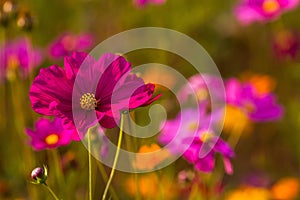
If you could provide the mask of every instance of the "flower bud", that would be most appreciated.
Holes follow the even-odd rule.
[[[32,170],[31,175],[32,180],[33,178],[33,182],[31,183],[40,184],[44,184],[46,182],[47,178],[47,168],[44,166],[43,168],[39,167],[36,168]]]

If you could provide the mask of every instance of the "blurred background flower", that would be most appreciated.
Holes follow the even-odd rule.
[[[282,30],[277,32],[276,32],[273,37],[273,41],[272,46],[274,50],[275,56],[281,59],[284,58],[289,57],[293,59],[295,59],[297,56],[299,52],[300,46],[300,37],[298,33],[294,31],[290,30]]]
[[[32,147],[36,150],[42,150],[50,148],[56,148],[60,146],[68,145],[72,139],[72,135],[73,135],[75,130],[66,130],[63,128],[62,121],[60,118],[56,118],[52,121],[48,119],[42,118],[35,123],[35,130],[27,129],[26,130],[27,135],[30,136],[31,140],[30,143]]]
[[[237,6],[235,11],[237,19],[243,24],[246,25],[257,21],[261,22],[265,22],[273,20],[278,18],[283,13],[289,10],[294,9],[298,6],[299,2],[299,0],[241,0],[241,4]]]
[[[67,33],[63,33],[62,35],[55,39],[49,47],[50,55],[52,58],[59,59],[72,54],[72,52],[78,51],[79,52],[89,50],[94,44],[94,37],[90,34],[84,34],[86,33],[75,35],[77,34]]]
[[[43,56],[41,50],[32,47],[30,40],[25,38],[20,38],[10,41],[9,41],[0,47],[1,57],[0,55],[1,71],[0,76],[1,82],[8,80],[14,80],[19,77],[25,79],[32,70],[40,65],[43,60]]]
[[[148,4],[159,5],[163,4],[167,1],[165,0],[133,0],[134,5],[140,8],[142,8],[148,5]]]

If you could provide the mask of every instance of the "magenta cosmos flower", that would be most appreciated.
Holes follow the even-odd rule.
[[[65,56],[67,56],[76,51],[83,51],[87,50],[91,48],[94,42],[93,36],[89,34],[81,34],[77,35],[69,33],[64,33],[56,39],[55,40],[50,46],[50,54],[53,58],[58,59],[62,58]]]
[[[281,118],[283,114],[283,108],[277,103],[274,95],[270,93],[261,93],[257,91],[253,84],[249,83],[241,83],[236,79],[232,78],[227,81],[226,86],[227,104],[241,110],[250,120],[259,122],[277,120]]]
[[[24,38],[23,38],[12,41],[10,41],[6,44],[0,47],[1,54],[0,59],[1,66],[0,67],[0,81],[4,81],[8,79],[11,80],[15,79],[18,74],[22,78],[26,78],[33,68],[37,67],[42,61],[42,56],[41,52],[37,49],[33,48],[29,40]]]
[[[222,117],[222,111],[216,111],[213,113],[206,113],[206,104],[201,104],[199,113],[194,109],[186,109],[181,112],[174,120],[168,120],[164,125],[161,133],[159,137],[159,141],[163,144],[166,145],[170,152],[174,154],[183,153],[183,158],[194,165],[197,170],[204,172],[210,172],[214,169],[215,157],[215,153],[220,153],[223,157],[225,168],[227,173],[230,174],[232,173],[232,167],[230,162],[230,158],[234,157],[234,152],[226,142],[219,138],[215,135],[213,129],[219,124]],[[198,116],[200,120],[195,119],[195,116]],[[200,122],[198,125],[198,120]]]
[[[198,129],[203,128],[216,127],[219,123],[221,119],[222,115],[221,109],[209,114],[206,113],[206,109],[207,103],[201,103],[198,113],[195,108],[188,108],[183,110],[177,115],[175,119],[171,119],[162,124],[161,133],[159,137],[159,141],[164,145],[169,144],[168,147],[172,154],[178,154],[183,153],[188,146],[181,143],[187,138],[191,138],[198,134]],[[201,123],[198,122],[201,120]]]
[[[263,22],[271,21],[272,20],[276,19],[283,13],[289,10],[293,9],[297,7],[299,3],[299,0],[241,0],[240,4],[235,8],[235,14],[237,18],[242,24],[246,25],[256,21]]]
[[[215,157],[216,153],[218,153],[222,155],[224,165],[226,173],[228,174],[232,174],[233,172],[232,165],[230,161],[230,158],[232,158],[236,155],[232,149],[226,142],[219,138],[215,136],[212,130],[206,129],[200,129],[197,136],[192,139],[194,139],[192,143],[185,153],[184,152],[183,157],[189,162],[193,164],[194,164],[195,169],[207,173],[211,172],[214,168],[215,164]],[[210,149],[210,151],[205,156],[201,156],[201,151],[202,147],[204,149]]]
[[[225,93],[223,87],[224,89],[223,83],[224,85],[222,78],[214,75],[206,74],[197,74],[189,78],[188,83],[184,87],[183,86],[179,92],[178,97],[181,101],[186,102],[187,102],[192,99],[193,99],[193,94],[195,99],[196,97],[197,102],[209,101],[210,98],[214,98],[217,102],[225,102]]]
[[[82,137],[88,128],[99,122],[103,128],[112,128],[116,126],[119,121],[121,111],[134,109],[141,106],[145,106],[156,100],[159,96],[152,98],[155,86],[153,83],[145,84],[143,80],[134,74],[130,74],[131,70],[131,64],[126,61],[124,57],[109,53],[102,55],[100,59],[96,60],[85,53],[80,53],[76,52],[71,55],[64,58],[64,68],[54,65],[40,71],[39,75],[34,80],[29,93],[33,109],[38,113],[45,115],[53,115],[63,119],[64,127],[68,129],[74,129],[74,124]],[[74,140],[80,140],[79,137]],[[77,80],[75,85],[75,78]]]
[[[73,130],[65,130],[62,125],[62,121],[60,118],[56,118],[52,121],[48,119],[42,118],[41,118],[35,122],[35,130],[27,129],[26,130],[27,135],[30,136],[31,140],[30,143],[32,147],[36,150],[52,149],[55,148],[69,144],[72,139],[73,135],[77,133]]]
[[[165,3],[167,1],[165,0],[133,0],[134,5],[140,8],[142,8],[150,4],[156,5],[160,5]]]

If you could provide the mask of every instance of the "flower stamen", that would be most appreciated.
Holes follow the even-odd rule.
[[[210,131],[206,131],[202,133],[199,137],[202,142],[206,142],[210,140],[212,137],[213,139],[213,136],[211,132]]]
[[[49,145],[54,145],[58,143],[59,139],[58,135],[55,133],[53,133],[49,135],[45,138],[45,142]]]
[[[80,99],[80,104],[82,109],[89,110],[94,110],[97,106],[97,101],[94,94],[90,93],[86,93],[82,95]]]
[[[277,0],[265,0],[262,6],[264,11],[268,13],[273,13],[277,12],[280,8],[280,5]]]

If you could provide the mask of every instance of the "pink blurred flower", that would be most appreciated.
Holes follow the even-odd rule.
[[[241,24],[246,25],[250,24],[256,21],[262,22],[266,22],[277,19],[279,17],[285,12],[295,8],[299,5],[299,0],[241,0],[240,4],[235,8],[235,14],[237,18],[240,22]]]
[[[174,154],[183,153],[183,158],[194,165],[195,169],[203,172],[207,173],[211,172],[214,168],[215,164],[215,154],[220,153],[223,157],[224,165],[227,173],[231,174],[233,171],[230,160],[230,158],[234,157],[234,153],[230,146],[224,141],[216,136],[213,130],[220,122],[222,118],[222,112],[217,111],[213,113],[206,113],[206,104],[201,104],[200,107],[200,115],[199,113],[200,124],[198,124],[199,119],[195,119],[195,116],[197,116],[197,110],[193,109],[186,109],[181,112],[174,120],[168,120],[164,125],[161,133],[159,137],[159,141],[163,144]],[[206,155],[202,154],[206,152]]]
[[[35,122],[35,130],[30,129],[26,129],[25,131],[28,136],[30,136],[31,140],[30,143],[33,148],[38,151],[41,150],[47,149],[51,149],[66,145],[68,145],[72,139],[72,136],[75,134],[74,130],[65,130],[62,125],[62,121],[60,118],[56,118],[52,121],[48,119],[42,118],[41,118]]]
[[[99,122],[103,128],[112,128],[116,126],[120,118],[120,112],[124,110],[129,110],[148,105],[157,99],[160,96],[152,97],[155,86],[151,83],[145,84],[143,80],[134,74],[130,74],[131,70],[131,64],[126,61],[124,57],[108,53],[102,55],[97,61],[92,57],[84,53],[75,52],[70,56],[65,57],[64,61],[65,69],[55,65],[48,67],[50,68],[41,69],[39,74],[34,80],[29,94],[33,110],[41,114],[51,116],[56,116],[62,118],[65,129],[73,129],[76,122],[80,136],[83,136],[90,127],[95,125]],[[76,86],[74,80],[77,79]],[[78,136],[76,140],[81,140]],[[72,118],[76,115],[76,119]]]
[[[249,82],[245,83],[240,83],[237,79],[231,78],[226,82],[226,86],[227,104],[234,107],[239,109],[247,115],[250,120],[260,122],[268,121],[272,121],[280,119],[283,115],[283,110],[282,106],[278,105],[276,98],[272,93],[262,93],[257,90],[254,85]]]
[[[300,47],[300,39],[299,34],[295,33],[297,32],[286,30],[281,30],[283,31],[276,32],[276,33],[273,38],[272,44],[274,52],[277,57],[281,59],[281,58],[290,57],[294,59],[297,55],[299,53]]]
[[[193,98],[193,94],[195,99],[199,101],[196,102],[210,101],[208,100],[213,97],[214,98],[219,102],[225,101],[225,97],[223,96],[224,92],[220,91],[224,88],[222,79],[223,78],[208,74],[197,74],[189,78],[189,80],[188,84],[187,84],[181,88],[178,94],[178,97],[181,101],[186,102]],[[209,88],[210,90],[207,89]]]
[[[29,40],[24,38],[20,38],[14,41],[10,41],[4,45],[0,47],[1,56],[0,54],[0,83],[8,79],[15,79],[18,73],[21,78],[26,78],[33,68],[37,67],[42,61],[42,54],[40,50],[33,48]]]
[[[165,3],[167,1],[165,0],[133,0],[134,5],[140,8],[142,8],[150,4],[156,5],[160,5]]]
[[[65,56],[67,56],[76,51],[83,51],[87,50],[91,48],[94,42],[93,36],[90,34],[81,34],[77,35],[69,33],[64,33],[56,39],[55,40],[50,46],[50,54],[53,58],[58,59],[62,58]]]
[[[215,155],[218,153],[222,155],[224,164],[225,170],[227,174],[232,174],[233,172],[232,163],[231,165],[230,158],[234,158],[235,154],[234,152],[231,148],[226,142],[214,135],[213,131],[212,131],[208,129],[202,129],[201,131],[200,129],[198,134],[194,139],[192,143],[185,153],[184,152],[183,157],[189,162],[193,164],[194,164],[195,169],[203,172],[208,173],[212,171],[214,169],[215,165]],[[204,149],[211,149],[208,153],[208,154],[204,156],[205,157],[199,155],[201,155],[201,151],[202,147]]]

